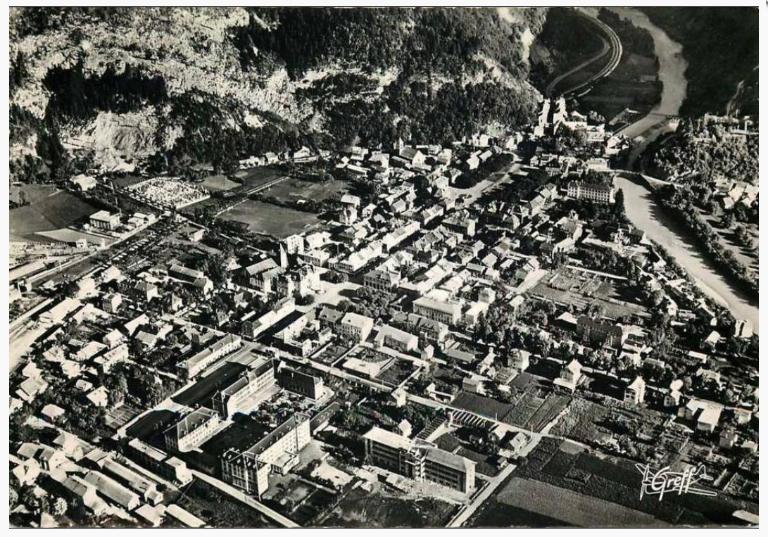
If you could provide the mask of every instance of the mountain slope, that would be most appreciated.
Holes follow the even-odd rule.
[[[509,127],[530,119],[539,93],[528,83],[528,46],[543,24],[545,9],[457,9],[203,8],[12,8],[10,24],[11,180],[51,180],[82,170],[132,170],[138,167],[183,170],[194,163],[207,163],[225,171],[245,155],[315,143],[326,146],[360,140],[373,144],[390,142],[401,136],[420,142],[452,140],[481,129]]]

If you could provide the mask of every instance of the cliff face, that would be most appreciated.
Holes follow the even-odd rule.
[[[226,170],[237,157],[309,143],[342,144],[357,140],[373,144],[389,142],[400,136],[418,141],[448,141],[484,128],[512,126],[530,118],[539,93],[528,83],[528,47],[543,25],[545,9],[455,9],[205,8],[13,8],[10,22],[11,160],[12,180],[46,180],[82,170],[130,170],[147,165],[159,169],[206,162]]]
[[[686,74],[688,81],[688,94],[681,111],[683,115],[698,116],[707,113],[757,114],[758,110],[759,13],[756,7],[701,7],[695,8],[679,7],[644,7],[640,9],[672,38],[683,46],[683,55],[688,63]]]

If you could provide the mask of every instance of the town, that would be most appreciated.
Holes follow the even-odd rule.
[[[631,181],[646,188],[674,188],[678,179],[663,181],[623,169],[630,142],[600,119],[571,110],[563,98],[542,100],[537,123],[500,137],[480,133],[450,145],[415,145],[403,139],[392,147],[351,146],[332,151],[305,146],[284,154],[267,153],[243,160],[235,173],[198,178],[154,176],[72,177],[66,193],[94,205],[77,224],[48,234],[47,240],[11,242],[11,516],[21,525],[186,527],[225,526],[244,527],[355,526],[467,527],[508,525],[506,506],[526,509],[526,497],[559,502],[556,520],[576,525],[582,515],[593,525],[744,524],[756,521],[758,494],[758,327],[712,300],[677,263],[624,215],[629,200],[616,181]],[[641,497],[636,463],[680,470],[702,466],[716,496]],[[723,182],[717,198],[725,209],[757,200],[757,187]],[[735,137],[757,132],[757,123],[734,120]],[[568,513],[577,493],[583,515]]]

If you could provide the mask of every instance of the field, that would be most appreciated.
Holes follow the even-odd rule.
[[[272,236],[278,238],[284,238],[302,231],[317,224],[319,220],[314,214],[281,207],[267,203],[251,200],[247,200],[222,213],[219,217],[227,221],[241,222],[247,225],[250,232]]]
[[[247,191],[258,187],[282,176],[286,174],[284,171],[277,168],[267,167],[255,167],[250,169],[238,171],[234,175],[243,182],[243,188]]]
[[[48,195],[43,195],[44,191],[36,188],[28,199],[31,204],[10,210],[9,215],[11,240],[35,240],[37,232],[54,230],[67,227],[79,221],[96,212],[97,208],[71,193],[63,191],[55,191]]]
[[[195,479],[183,490],[181,495],[173,501],[196,516],[207,522],[207,526],[216,527],[239,528],[271,528],[276,526],[254,509],[224,494],[205,482]]]
[[[322,521],[322,526],[331,527],[354,527],[377,528],[409,527],[414,528],[436,527],[445,526],[457,506],[432,498],[415,500],[393,497],[375,493],[368,493],[360,489],[352,489],[332,512],[329,517]]]
[[[599,305],[603,310],[605,316],[613,318],[636,315],[646,315],[645,308],[628,300],[630,298],[622,294],[626,287],[622,280],[614,280],[609,277],[563,268],[553,274],[542,279],[530,290],[531,294],[542,299],[549,300],[558,303],[574,306],[578,309],[585,309],[594,304]]]
[[[334,198],[339,198],[350,189],[350,185],[347,181],[335,180],[321,182],[319,181],[307,181],[296,178],[289,178],[269,188],[262,193],[267,196],[276,198],[282,201],[312,200],[318,202]]]
[[[621,527],[656,526],[660,524],[651,515],[546,483],[529,479],[512,478],[498,494],[498,501],[506,505],[533,512],[548,518],[560,520],[570,525],[585,527]]]
[[[723,497],[709,497],[694,495],[669,495],[661,502],[655,496],[645,496],[641,501],[639,493],[641,478],[633,463],[622,458],[606,457],[575,449],[573,445],[545,437],[527,459],[526,464],[521,465],[512,476],[543,482],[558,488],[567,489],[614,505],[618,504],[636,512],[641,511],[655,518],[659,523],[682,524],[724,524],[732,521],[731,513],[740,508],[755,510],[756,506]],[[592,525],[600,525],[600,519],[594,521]]]
[[[512,403],[504,403],[491,398],[467,392],[461,392],[452,403],[453,406],[471,411],[481,415],[524,428],[539,432],[571,403],[571,398],[557,394],[540,392],[537,388],[518,394]]]
[[[222,175],[211,175],[204,178],[201,184],[202,186],[211,191],[226,191],[241,187],[241,184],[233,181]]]

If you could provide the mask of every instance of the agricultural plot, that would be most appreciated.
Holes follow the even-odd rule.
[[[639,493],[641,476],[631,461],[610,457],[602,457],[583,451],[579,452],[567,444],[551,438],[544,438],[529,456],[525,465],[518,467],[513,476],[546,483],[553,486],[582,494],[605,503],[614,504],[650,515],[655,519],[651,524],[727,524],[736,509],[757,509],[751,503],[723,497],[707,497],[695,495],[670,495],[661,503],[655,496],[644,496],[641,501]],[[616,511],[614,507],[607,507],[606,513],[614,513],[607,516],[630,516]],[[618,518],[615,523],[611,522],[605,525],[633,524]],[[602,515],[594,514],[594,525],[599,525]],[[639,520],[633,525],[641,525]],[[570,518],[575,524],[577,519]],[[591,509],[587,503],[585,509]]]
[[[248,231],[259,234],[268,235],[281,239],[306,230],[318,224],[319,220],[316,215],[309,213],[253,200],[247,200],[222,213],[219,218],[228,221],[239,222],[247,225]]]
[[[570,397],[553,393],[548,393],[537,390],[526,391],[518,395],[512,403],[504,403],[490,398],[467,392],[461,392],[452,403],[454,406],[468,410],[484,416],[527,429],[539,432],[565,409],[572,402]]]
[[[36,200],[28,205],[14,209],[9,212],[10,228],[10,237],[12,241],[35,240],[38,232],[50,231],[65,228],[84,219],[97,211],[97,208],[73,194],[63,191],[55,191],[49,195],[44,196],[40,195]]]
[[[637,315],[641,316],[646,315],[645,308],[640,305],[629,300],[622,293],[622,284],[607,277],[588,273],[583,273],[564,268],[538,282],[531,290],[531,294],[542,299],[565,305],[572,305],[579,310],[585,310],[591,305],[598,305],[603,311],[605,316],[615,318]]]
[[[663,525],[649,514],[546,483],[529,479],[514,478],[501,490],[497,500],[506,505],[532,512],[546,517],[560,520],[571,525],[583,527],[643,527]]]

